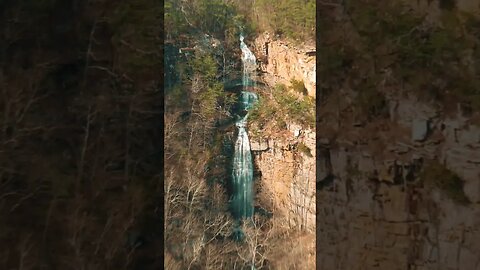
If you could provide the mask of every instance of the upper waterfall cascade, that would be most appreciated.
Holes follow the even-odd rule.
[[[246,122],[248,117],[248,110],[257,102],[258,98],[256,94],[252,92],[246,91],[248,86],[252,86],[253,80],[256,70],[256,59],[254,55],[248,48],[244,41],[244,37],[240,36],[242,54],[243,72],[243,76],[242,83],[244,88],[241,94],[241,109],[247,112],[244,116],[239,118],[236,122],[238,129],[238,137],[235,144],[235,150],[232,176],[233,182],[233,192],[232,207],[235,218],[244,218],[253,216],[253,200],[254,196],[253,185],[253,164],[252,155],[250,149],[250,144],[246,128]]]

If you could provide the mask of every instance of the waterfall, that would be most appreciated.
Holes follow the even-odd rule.
[[[244,42],[244,38],[241,34],[240,39],[241,42],[240,47],[242,51],[243,74],[242,81],[244,88],[246,91],[247,86],[251,86],[255,87],[253,79],[257,67],[256,64],[256,58],[254,54],[252,53]]]
[[[243,77],[242,82],[243,86],[243,90],[241,94],[241,110],[247,112],[244,116],[240,116],[236,123],[238,130],[238,137],[235,144],[235,148],[232,173],[233,189],[232,207],[234,216],[239,219],[253,216],[253,200],[254,196],[253,183],[253,164],[248,135],[246,129],[246,124],[248,115],[248,111],[258,99],[257,95],[252,92],[246,91],[248,86],[253,85],[253,77],[256,71],[256,59],[253,53],[247,47],[243,40],[243,36],[240,36],[242,54],[243,72]]]

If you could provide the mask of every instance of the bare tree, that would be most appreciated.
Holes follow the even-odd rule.
[[[269,245],[269,241],[272,236],[272,230],[271,223],[264,219],[255,216],[251,219],[247,219],[242,225],[242,230],[245,236],[245,241],[243,245],[238,245],[237,248],[238,255],[246,264],[254,269],[261,269],[265,266],[264,263],[266,259],[266,255],[270,247]]]

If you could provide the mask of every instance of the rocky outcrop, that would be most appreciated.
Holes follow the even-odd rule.
[[[455,98],[441,101],[422,101],[406,92],[423,95],[436,84],[437,79],[444,79],[450,84],[442,87],[446,98],[458,90],[448,85],[455,85],[460,82],[446,78],[434,78],[424,84],[404,86],[406,81],[396,72],[391,72],[389,65],[377,64],[384,61],[391,62],[374,49],[372,54],[365,49],[362,55],[353,53],[346,58],[345,75],[333,76],[339,83],[324,83],[333,90],[322,95],[321,105],[317,109],[318,146],[317,205],[317,264],[321,270],[380,269],[408,269],[423,270],[480,269],[480,162],[480,132],[479,113],[463,112],[461,108],[455,109]],[[357,11],[345,16],[345,10],[339,7],[338,16],[332,16],[326,31],[322,31],[323,40],[333,40],[342,35],[346,44],[353,44],[355,48],[374,43],[379,44],[380,31],[372,38],[360,33],[358,26],[345,23],[350,18],[362,18],[368,9],[380,14],[384,11],[368,5],[359,6]],[[415,26],[446,25],[445,18],[453,14],[449,9],[474,12],[478,17],[479,2],[470,0],[445,1],[441,0],[423,1],[409,0],[400,2],[410,4],[408,13],[412,9],[422,15],[422,23]],[[370,99],[358,100],[358,93],[374,89],[381,94],[382,116],[366,115],[360,107],[369,107]],[[370,79],[373,74],[383,76],[384,80],[373,87],[364,88],[358,87],[357,78]],[[422,69],[412,69],[412,73],[422,76],[429,73]],[[468,52],[458,58],[470,61]],[[373,63],[363,65],[362,61],[370,57]],[[334,8],[329,9],[322,14],[335,14]],[[433,167],[446,174],[432,173]],[[396,67],[411,68],[395,62]],[[454,195],[461,195],[462,201],[456,200]],[[471,203],[464,202],[466,196]],[[370,69],[375,71],[357,72]],[[425,36],[430,36],[427,28]],[[372,29],[379,25],[373,23]],[[368,31],[368,25],[362,31]]]
[[[303,81],[309,96],[316,97],[316,54],[315,47],[303,46],[295,46],[287,41],[275,39],[268,33],[264,33],[255,40],[255,49],[256,53],[259,57],[261,70],[266,73],[263,78],[271,85],[278,83],[289,85],[292,79]]]
[[[260,176],[259,183],[261,191],[257,197],[261,198],[270,197],[269,201],[262,201],[258,203],[273,209],[274,215],[282,216],[287,222],[289,227],[307,231],[315,233],[315,148],[315,132],[293,123],[287,123],[288,134],[286,138],[277,134],[273,137],[260,139],[251,139],[250,145],[255,161],[255,166]],[[262,80],[271,87],[278,83],[289,85],[292,79],[303,82],[308,95],[315,97],[315,49],[304,46],[294,46],[288,42],[272,38],[268,33],[264,33],[255,40],[254,49],[262,71]]]
[[[265,151],[269,149],[269,145],[270,141],[266,140],[262,140],[258,141],[252,140],[250,144],[250,147],[251,151]]]
[[[456,114],[449,114],[434,104],[425,104],[412,97],[390,95],[386,93],[390,119],[378,119],[361,126],[354,126],[355,121],[344,114],[338,117],[334,114],[321,118],[319,125],[320,130],[318,143],[319,151],[317,186],[317,264],[327,269],[480,269],[480,260],[478,253],[480,246],[480,127],[472,124],[469,117],[465,117],[460,110]],[[464,193],[472,203],[465,205],[458,204],[440,190],[428,188],[418,180],[426,161],[434,159],[456,174],[464,181]],[[328,110],[328,104],[319,109]],[[335,136],[329,136],[333,129]]]
[[[299,126],[295,125],[289,125],[290,137],[285,139],[270,139],[267,144],[253,141],[251,142],[256,168],[262,173],[259,181],[262,191],[259,197],[271,197],[272,201],[263,203],[270,204],[269,207],[273,208],[274,214],[284,217],[290,227],[315,233],[315,133],[308,129],[304,130]],[[298,144],[303,144],[308,148],[302,148],[305,150],[299,150]],[[304,149],[310,149],[310,154]]]
[[[432,19],[438,19],[441,14],[442,9],[448,8],[448,6],[454,6],[459,11],[464,12],[468,12],[478,16],[478,11],[480,8],[480,3],[476,0],[454,0],[450,1],[440,0],[430,0],[426,1],[408,0],[407,3],[409,3],[413,8],[422,12],[426,12]]]
[[[266,121],[274,120],[275,125],[266,125],[256,126],[256,131],[250,143],[255,167],[256,205],[272,212],[274,221],[277,227],[299,236],[298,241],[289,243],[288,253],[293,254],[300,251],[301,257],[294,255],[311,266],[307,267],[296,264],[294,269],[313,269],[315,252],[315,216],[316,212],[315,197],[316,192],[315,185],[316,163],[315,142],[315,131],[293,123],[288,120],[282,125],[278,125],[277,119],[270,119]],[[305,87],[302,94],[297,93],[298,99],[305,98],[304,95],[315,97],[315,50],[300,49],[279,40],[270,39],[267,35],[261,35],[255,42],[255,53],[260,64],[262,82],[272,88],[278,83],[289,85],[292,79],[303,82]],[[266,92],[263,98],[272,98]],[[275,261],[282,261],[283,258],[279,258]]]

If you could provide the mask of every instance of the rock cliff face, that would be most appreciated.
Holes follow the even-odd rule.
[[[274,214],[281,217],[286,222],[285,226],[315,234],[315,161],[316,155],[315,151],[316,137],[315,132],[294,123],[287,123],[288,131],[284,134],[273,137],[254,140],[250,141],[256,169],[259,173],[259,197],[269,197],[268,201],[260,201],[259,203],[273,210]],[[315,97],[315,49],[305,47],[301,48],[292,45],[285,41],[271,38],[267,32],[257,38],[254,45],[255,53],[258,57],[263,81],[271,87],[278,83],[289,85],[291,79],[303,81],[309,96]]]
[[[310,233],[315,233],[315,175],[316,171],[315,162],[316,155],[315,150],[316,139],[315,131],[293,123],[287,123],[287,131],[283,134],[278,134],[267,138],[251,139],[251,147],[258,176],[257,181],[259,189],[256,196],[263,199],[257,203],[264,207],[271,209],[275,215],[285,222],[286,227],[293,228]],[[274,87],[278,83],[289,85],[291,79],[302,80],[309,95],[315,97],[315,49],[297,48],[284,41],[270,38],[268,32],[255,39],[254,50],[259,60],[262,73],[261,78],[270,87]]]
[[[390,73],[390,67],[382,69],[382,77],[395,80],[392,84],[379,83],[362,89],[351,82],[359,75],[358,70],[367,70],[370,64],[363,66],[355,64],[344,76],[334,77],[342,83],[332,83],[332,91],[322,96],[322,103],[317,109],[317,217],[317,264],[321,270],[380,269],[414,269],[419,270],[480,269],[480,116],[449,100],[440,102],[423,101],[405,92],[425,93],[427,87],[436,83],[432,81],[423,85],[404,87],[401,76]],[[424,25],[432,25],[444,15],[451,14],[445,6],[455,6],[460,11],[473,11],[478,15],[479,2],[468,0],[448,1],[406,0],[414,10],[428,13]],[[382,95],[381,116],[360,115],[358,95],[373,89]],[[339,9],[338,16],[332,17],[329,26],[338,26],[338,31],[345,27],[345,37],[351,38],[353,45],[365,45],[359,37],[370,42],[374,40],[359,34],[356,27],[339,23],[344,17],[343,10]],[[367,9],[360,5],[355,14],[350,16],[361,16]],[[353,53],[344,59],[363,59],[361,54]],[[372,58],[381,62],[383,58],[374,53]],[[364,103],[370,105],[375,102],[368,97]],[[434,168],[439,168],[440,173],[431,173]],[[442,180],[450,184],[441,187]],[[323,14],[332,13],[332,9],[328,9]],[[418,74],[423,74],[422,69],[417,69]],[[453,86],[459,82],[452,80]]]
[[[299,126],[295,125],[289,125],[289,137],[281,139],[272,139],[265,142],[260,142],[252,141],[252,149],[256,167],[261,175],[259,179],[261,188],[260,192],[271,198],[270,202],[259,202],[269,206],[273,210],[274,214],[284,217],[290,227],[315,233],[315,133],[307,129],[303,129]]]
[[[425,104],[412,97],[386,94],[390,119],[377,119],[366,124],[357,122],[348,110],[349,93],[339,91],[336,104],[328,103],[320,108],[318,145],[319,149],[317,184],[317,265],[321,265],[323,269],[480,269],[480,167],[480,127],[472,123],[478,115],[465,115],[459,107],[457,112],[449,113],[435,104]],[[459,176],[464,182],[463,190],[471,203],[464,205],[455,202],[440,189],[427,187],[418,179],[429,160],[435,160]]]
[[[261,70],[265,73],[264,78],[266,82],[272,85],[279,83],[290,84],[291,79],[303,81],[309,95],[315,97],[316,95],[316,54],[315,47],[307,46],[295,46],[287,41],[275,39],[268,33],[264,33],[255,40],[255,52],[259,57]]]
[[[250,144],[254,160],[255,171],[254,175],[256,191],[256,206],[260,208],[258,213],[263,213],[262,208],[273,214],[272,220],[276,230],[285,237],[282,247],[288,249],[275,251],[280,256],[274,257],[275,269],[315,269],[315,175],[316,171],[315,162],[316,155],[315,150],[315,132],[292,122],[292,118],[282,111],[281,115],[277,115],[274,119],[264,119],[266,123],[261,124],[253,123],[251,127],[254,135],[250,137]],[[269,64],[257,49],[255,53],[260,61],[263,72],[259,79],[271,89],[278,83],[289,84],[291,79],[302,80],[310,96],[315,96],[315,57],[308,57],[308,61],[301,57],[304,53],[290,47],[282,52],[283,56],[279,58],[279,47],[282,41],[272,41],[275,45],[266,45],[273,54],[269,54]],[[264,88],[262,98],[266,99],[273,98],[272,92]],[[297,94],[297,99],[307,98],[303,95]],[[277,103],[273,100],[273,103],[265,102],[269,106]],[[279,118],[284,124],[278,125]],[[257,39],[257,45],[263,43]],[[294,260],[296,264],[289,264]],[[301,65],[302,61],[306,65]],[[275,63],[275,67],[270,63]]]

